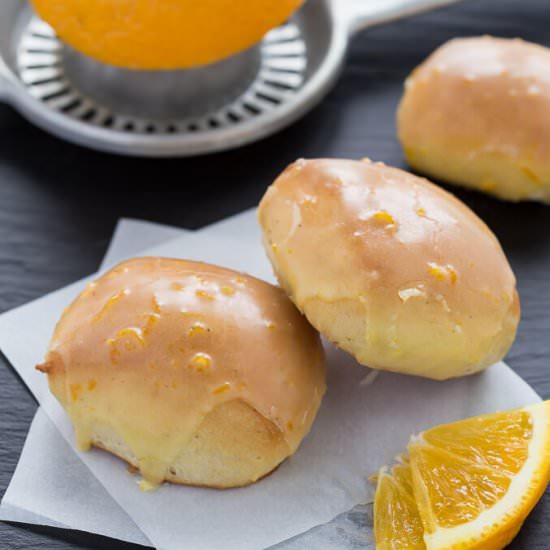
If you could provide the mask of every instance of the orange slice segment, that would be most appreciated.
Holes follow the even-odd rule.
[[[410,460],[415,500],[424,528],[424,540],[428,549],[468,550],[473,549],[501,549],[513,539],[528,514],[542,495],[550,479],[550,401],[517,410],[486,415],[434,428],[423,433],[409,444]]]
[[[399,464],[394,466],[390,473],[384,467],[379,474],[374,506],[374,530],[377,550],[425,550],[426,547],[423,540],[423,529],[421,521],[413,495],[411,470],[409,464]]]

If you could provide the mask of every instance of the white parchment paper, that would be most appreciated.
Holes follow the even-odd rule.
[[[0,519],[10,521],[81,530],[144,545],[150,544],[146,537],[109,495],[92,473],[82,462],[79,454],[68,444],[40,406],[31,425],[16,469],[0,505]],[[186,234],[186,230],[141,220],[121,219],[117,225],[105,256],[100,266],[101,270],[111,266],[125,258],[138,253],[145,248],[157,245]],[[206,229],[238,238],[239,234],[255,230],[255,215],[249,211],[221,221]],[[65,483],[67,477],[80,480],[77,490]],[[44,464],[49,466],[44,472]],[[35,459],[40,456],[40,463]]]
[[[148,540],[121,507],[113,500],[105,489],[74,451],[72,447],[62,436],[41,407],[37,412],[33,421],[18,465],[2,501],[0,518],[5,520],[81,530],[144,545],[150,545]]]
[[[109,495],[102,485],[82,461],[79,455],[63,437],[40,406],[31,425],[16,469],[0,505],[0,519],[10,521],[81,530],[143,545],[150,545],[149,541],[124,511]],[[146,247],[154,246],[186,234],[186,230],[140,220],[122,219],[118,223],[100,269],[108,267],[131,255],[138,253]],[[67,478],[78,480],[77,488],[66,482]]]
[[[94,451],[80,455],[82,459],[109,492],[155,546],[162,548],[263,548],[296,535],[326,521],[368,499],[370,493],[365,479],[382,464],[389,461],[406,443],[410,434],[437,423],[497,409],[510,408],[538,400],[536,394],[503,364],[496,365],[483,374],[475,377],[442,383],[383,373],[371,387],[359,385],[367,371],[344,354],[329,347],[329,389],[314,428],[297,453],[272,475],[251,487],[221,492],[192,488],[166,486],[151,495],[137,491],[134,478],[126,474],[124,465],[106,453]],[[67,441],[72,442],[72,430],[63,412],[47,391],[44,378],[32,368],[42,357],[54,324],[62,309],[83,284],[77,284],[0,317],[0,347],[41,402]],[[244,215],[236,220],[233,234],[224,223],[217,227],[223,236],[215,236],[215,229],[172,241],[147,253],[192,258],[212,262],[247,271],[254,275],[273,281],[271,270],[259,245],[258,232],[252,215]]]
[[[190,231],[147,221],[125,218],[119,220],[106,253],[99,267],[100,271],[110,267],[126,258],[139,254],[141,251],[166,243],[171,240],[186,235]]]

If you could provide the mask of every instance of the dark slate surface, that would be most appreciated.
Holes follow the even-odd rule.
[[[312,114],[279,135],[237,151],[193,160],[141,160],[121,158],[91,152],[60,141],[31,126],[10,108],[0,105],[0,312],[18,306],[94,271],[104,253],[116,221],[121,216],[137,217],[195,229],[255,205],[272,179],[288,163],[298,157],[335,156],[358,158],[364,156],[405,167],[395,136],[394,113],[406,74],[439,44],[455,36],[485,34],[524,38],[550,46],[550,5],[547,0],[471,0],[448,9],[366,32],[354,40],[343,77],[329,97]],[[550,399],[550,207],[535,204],[509,205],[472,192],[456,191],[496,232],[517,274],[523,312],[518,338],[508,358],[508,363],[544,397]],[[17,462],[36,405],[14,372],[6,364],[0,365],[0,495],[4,492]],[[133,546],[82,533],[0,524],[0,547],[12,549],[129,548]],[[548,492],[530,517],[511,548],[535,550],[550,548],[550,497]]]

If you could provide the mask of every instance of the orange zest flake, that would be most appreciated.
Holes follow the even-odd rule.
[[[82,388],[81,384],[75,383],[73,383],[69,385],[70,394],[73,401],[77,401],[79,399]]]
[[[199,352],[194,355],[189,366],[189,367],[194,369],[198,372],[203,372],[208,369],[211,365],[211,360],[210,356],[204,353]]]
[[[430,275],[434,278],[438,280],[443,281],[446,279],[446,272],[445,268],[434,263],[430,262],[428,265],[428,271]]]
[[[214,297],[209,293],[201,289],[199,289],[195,291],[196,296],[203,299],[211,301],[215,300],[214,299]]]
[[[134,327],[129,327],[118,332],[116,336],[117,339],[122,338],[126,336],[129,336],[136,339],[142,346],[145,344],[143,336],[141,329]]]
[[[290,431],[292,431],[294,427],[292,422],[290,421],[288,421],[287,424],[287,429]]]
[[[221,288],[221,292],[224,294],[229,296],[234,294],[235,293],[235,289],[229,286],[222,286]]]
[[[91,293],[93,293],[94,290],[97,286],[97,282],[93,281],[88,283],[87,284],[84,290],[82,291],[81,296],[82,297],[84,297]]]
[[[373,214],[372,219],[383,223],[389,225],[394,225],[395,221],[392,215],[389,213],[385,211],[380,211]]]
[[[457,283],[458,275],[454,267],[449,264],[445,265],[440,265],[433,262],[428,262],[428,272],[431,276],[437,280],[442,281],[448,281],[452,284]]]
[[[226,392],[230,390],[231,386],[232,385],[228,382],[226,382],[221,385],[213,390],[212,392],[214,395],[218,395]]]
[[[98,313],[92,318],[92,323],[99,321],[111,308],[124,297],[130,294],[129,289],[122,289],[109,298]]]
[[[93,391],[96,387],[97,386],[97,382],[95,379],[91,379],[88,381],[87,388],[89,391]]]
[[[117,342],[116,340],[111,338],[106,341],[110,348],[110,358],[112,363],[114,364],[118,364],[121,354],[117,346]]]
[[[528,167],[523,165],[520,169],[525,176],[534,183],[537,184],[541,184],[542,182],[541,178],[532,170]]]
[[[155,295],[152,298],[152,307],[155,314],[160,315],[161,311],[161,309],[158,301]]]
[[[456,270],[450,266],[448,266],[450,277],[451,283],[454,284],[457,282],[458,275],[457,274]]]
[[[160,314],[158,313],[151,313],[153,314],[148,314],[145,316],[147,320],[144,328],[142,332],[144,336],[148,336],[151,332],[153,328],[160,319]]]
[[[180,283],[176,282],[172,282],[174,283],[171,283],[170,288],[175,291],[180,291],[184,290],[184,286]]]
[[[202,323],[201,322],[197,322],[192,325],[188,331],[188,336],[197,336],[197,335],[208,331],[207,327]]]

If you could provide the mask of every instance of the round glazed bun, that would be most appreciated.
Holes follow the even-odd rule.
[[[412,167],[428,175],[457,184],[487,192],[503,199],[516,201],[527,199],[550,202],[550,58],[550,49],[519,40],[499,39],[486,36],[452,40],[441,47],[413,72],[406,82],[405,93],[398,111],[398,133],[408,161]]]
[[[191,68],[216,62],[243,51],[261,40],[265,33],[284,22],[301,4],[302,0],[84,0],[31,0],[32,5],[41,18],[51,25],[62,40],[84,54],[105,63],[129,69],[148,70],[167,70]]]
[[[281,290],[256,278],[207,264],[164,258],[141,258],[124,262],[94,282],[66,310],[56,328],[45,362],[37,368],[48,373],[51,391],[65,408],[75,427],[77,443],[84,450],[93,445],[114,453],[139,469],[149,487],[165,481],[222,488],[246,485],[264,476],[295,451],[312,425],[325,389],[324,354],[317,334]]]
[[[301,160],[290,166],[268,190],[261,202],[259,212],[265,246],[279,280],[297,306],[320,332],[340,348],[354,355],[359,362],[373,368],[442,379],[474,373],[500,360],[513,342],[519,317],[519,305],[514,276],[495,236],[481,220],[459,200],[431,183],[406,172],[377,163],[342,160]]]

